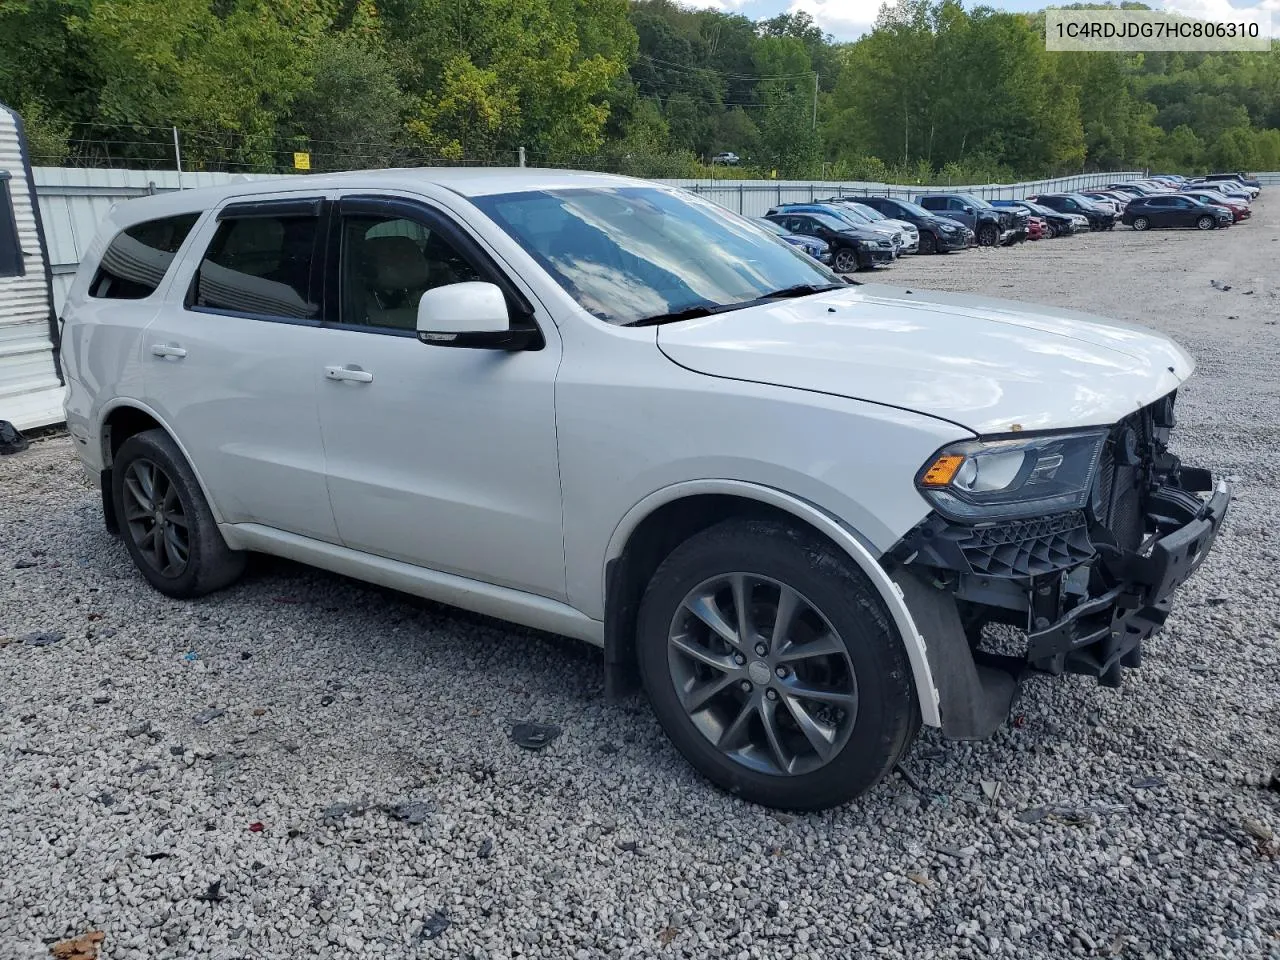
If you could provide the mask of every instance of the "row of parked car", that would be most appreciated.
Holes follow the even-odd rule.
[[[1139,229],[1186,226],[1204,230],[1227,226],[1249,218],[1251,202],[1261,190],[1258,181],[1241,172],[1190,179],[1179,175],[1162,175],[1075,192],[1037,194],[1021,199],[987,201],[970,193],[929,193],[908,200],[884,196],[841,196],[808,203],[783,204],[769,210],[759,223],[839,272],[847,273],[890,264],[901,255],[943,253],[975,246],[1009,245],[1026,240],[1054,239],[1080,232],[1113,230],[1117,222]]]

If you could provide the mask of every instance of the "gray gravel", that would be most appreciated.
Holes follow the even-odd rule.
[[[1273,481],[1280,428],[1280,292],[1275,283],[1280,202],[1265,200],[1253,222],[1221,234],[1117,232],[898,263],[883,280],[1038,300],[1146,322],[1175,334],[1199,358],[1200,372],[1181,399],[1180,452],[1238,479],[1239,497],[1213,559],[1183,591],[1173,618],[1122,692],[1075,678],[1029,686],[1012,725],[986,744],[952,744],[924,735],[897,775],[860,802],[819,816],[780,816],[721,795],[692,773],[666,742],[642,702],[605,705],[599,652],[267,559],[237,587],[198,603],[171,602],[148,588],[101,525],[95,493],[81,480],[67,440],[53,435],[0,466],[0,960],[46,957],[51,942],[101,929],[104,958],[595,957],[1280,957],[1280,792],[1265,785],[1280,759],[1280,611],[1273,574],[1280,559],[1280,496]],[[557,724],[564,732],[538,752],[512,743],[511,726],[527,720]]]

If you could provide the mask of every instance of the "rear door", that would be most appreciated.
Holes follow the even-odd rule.
[[[186,450],[223,522],[257,523],[317,539],[338,541],[329,500],[317,408],[317,389],[320,378],[317,337],[322,319],[323,230],[328,200],[319,195],[286,194],[226,202],[200,226],[156,316],[144,332],[142,349],[146,396]]]

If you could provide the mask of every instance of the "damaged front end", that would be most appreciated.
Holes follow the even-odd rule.
[[[1108,686],[1120,686],[1123,668],[1140,665],[1143,641],[1165,623],[1172,593],[1204,562],[1232,500],[1229,486],[1202,469],[1186,466],[1168,450],[1176,393],[1172,393],[1106,429],[981,441],[945,450],[922,471],[917,483],[936,508],[884,558],[925,636],[939,692],[944,735],[962,740],[989,736],[1005,719],[1019,680],[1032,673],[1089,675]],[[997,655],[981,650],[984,627],[995,623],[1012,625],[1026,636],[1023,656]]]

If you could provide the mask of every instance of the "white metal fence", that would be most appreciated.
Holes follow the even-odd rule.
[[[34,171],[38,198],[50,252],[56,305],[58,310],[82,255],[111,205],[119,200],[160,192],[260,179],[265,175],[215,173],[179,173],[175,171],[36,167]],[[1139,171],[1079,175],[1017,183],[921,187],[871,182],[827,181],[814,182],[741,180],[737,181],[674,180],[660,181],[685,188],[744,216],[761,216],[778,203],[809,202],[833,196],[886,195],[907,199],[928,192],[969,192],[986,199],[1014,199],[1038,193],[1077,190],[1140,177]],[[1263,184],[1280,184],[1280,172],[1258,174]]]

